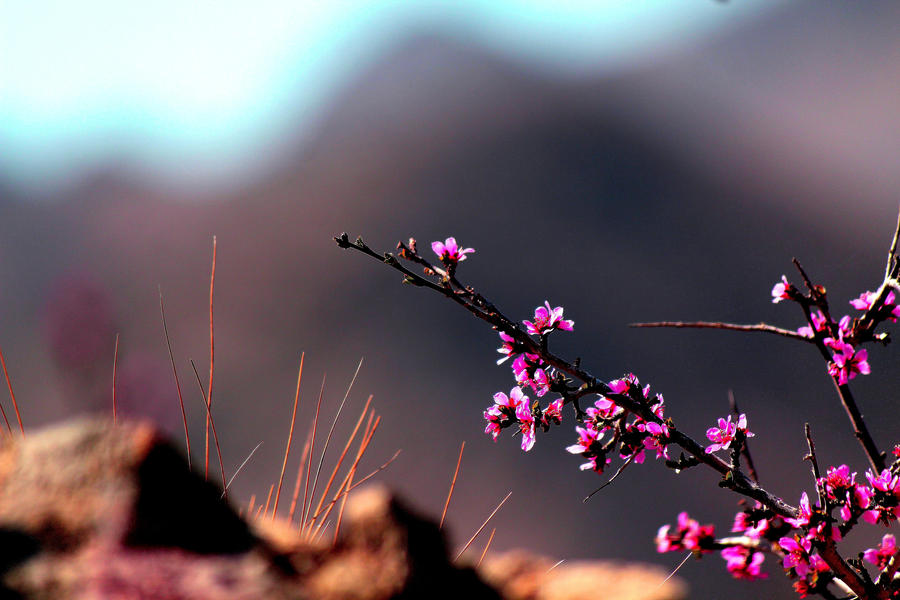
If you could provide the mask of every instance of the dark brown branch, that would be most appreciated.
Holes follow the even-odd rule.
[[[789,338],[810,342],[809,338],[794,331],[777,327],[764,323],[746,325],[717,322],[697,321],[693,322],[673,321],[662,321],[658,322],[633,323],[628,326],[638,328],[689,328],[726,330],[748,332],[761,332],[773,334]]]
[[[753,480],[759,484],[760,480],[749,449],[749,440],[745,436],[741,447],[741,453],[744,457],[746,461],[748,471]],[[730,407],[732,412],[737,420],[740,416],[740,412],[732,389],[728,393]]]
[[[338,246],[345,249],[354,249],[380,261],[404,274],[407,282],[431,289],[452,300],[474,315],[514,338],[527,352],[539,355],[544,361],[558,370],[585,383],[578,393],[582,395],[589,393],[601,393],[608,396],[621,406],[649,422],[663,423],[648,406],[625,395],[612,393],[607,385],[582,368],[554,354],[532,338],[515,323],[506,317],[491,304],[469,291],[462,295],[454,291],[447,285],[439,285],[412,272],[401,264],[392,254],[378,255],[359,238],[354,242],[350,242],[348,234],[344,233],[334,239]],[[736,492],[758,501],[780,515],[794,518],[799,515],[799,510],[763,489],[745,473],[713,454],[705,452],[705,448],[688,436],[669,425],[669,439],[693,456],[722,475],[729,482],[727,487]],[[476,302],[466,301],[477,298],[482,301]]]
[[[819,506],[820,506],[825,514],[828,514],[827,497],[820,482],[821,475],[815,451],[815,446],[811,434],[809,423],[804,423],[804,429],[805,437],[807,442],[809,453],[803,458],[811,462],[811,468],[817,492]]]

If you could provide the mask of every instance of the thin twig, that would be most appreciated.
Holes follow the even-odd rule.
[[[606,487],[613,483],[614,480],[624,471],[627,466],[629,466],[637,455],[632,453],[625,462],[621,465],[610,479],[605,483],[596,489],[583,499],[583,503],[585,503],[594,495]]]
[[[484,522],[472,536],[455,557],[454,562],[458,560],[474,541],[477,537],[512,494],[511,490],[491,513]]]
[[[301,524],[301,532],[304,526],[308,526],[311,530],[313,523],[319,520],[316,531],[322,527],[323,523],[328,517],[336,502],[347,490],[359,464],[369,445],[380,423],[380,417],[374,419],[374,425],[372,419],[374,412],[373,411],[368,422],[361,442],[355,458],[343,480],[339,486],[331,502],[323,508],[319,506],[311,518]]]
[[[209,303],[209,328],[210,350],[209,381],[209,392],[206,397],[207,409],[206,429],[205,438],[205,479],[208,479],[209,465],[209,434],[211,419],[211,406],[213,393],[214,361],[214,330],[213,305],[215,281],[216,259],[216,236],[213,236],[213,250],[210,282]]]
[[[11,397],[15,398],[14,397],[11,384],[7,373],[5,361],[3,358],[2,350],[0,350],[0,363],[2,363],[3,370]],[[8,432],[11,437],[12,434],[11,428],[6,414],[2,407],[2,404],[0,404],[0,411],[7,427]]]
[[[301,515],[301,528],[305,526],[313,499],[309,494],[309,487],[311,472],[312,457],[314,453],[315,443],[317,428],[326,379],[326,377],[323,373],[323,378],[317,402],[316,412],[314,417],[313,430],[310,447],[309,460],[307,464],[307,469],[304,490],[303,509]]]
[[[452,479],[448,495],[446,499],[439,525],[439,529],[443,529],[442,528],[454,490],[461,463],[461,460],[466,442],[462,441],[457,463]]]
[[[492,530],[488,540],[475,566],[476,570],[480,566],[487,553],[496,532],[496,528],[492,528]],[[552,566],[550,570],[552,570]]]
[[[356,470],[372,439],[380,423],[380,417],[374,419],[374,425],[373,423],[374,411],[372,411],[355,458],[344,478],[337,490],[331,502],[323,508],[319,507],[307,523],[301,523],[301,533],[303,530],[303,526],[308,525],[311,530],[313,524],[321,517],[315,530],[320,528],[328,517],[335,504],[342,496],[350,486],[350,482],[355,475]]]
[[[681,328],[714,329],[747,332],[760,332],[773,334],[784,337],[800,340],[806,342],[810,342],[810,339],[794,331],[781,328],[764,323],[752,324],[746,325],[718,322],[697,321],[693,322],[677,321],[661,321],[659,322],[631,323],[629,326],[635,328]]]
[[[161,291],[161,286],[159,286],[160,311],[166,343],[176,385],[179,403],[183,419],[187,457],[189,469],[192,468],[191,450],[186,412],[179,380],[173,351],[167,327],[163,301],[163,295]]]
[[[888,254],[885,272],[885,279],[889,279],[897,264],[897,255],[898,239],[900,239],[900,211],[898,211],[898,220]]]
[[[306,463],[310,444],[309,436],[308,436],[301,456],[301,460],[299,464],[291,504],[289,511],[288,522],[292,524],[298,500],[300,487],[303,478],[303,469]]]
[[[299,402],[300,395],[300,391],[305,353],[301,353],[300,365],[298,375],[288,438],[284,455],[283,463],[279,479],[272,516],[274,520],[278,508],[285,471],[289,456]]]
[[[684,559],[680,562],[670,574],[658,585],[656,589],[660,588],[668,582],[671,578],[675,576],[678,571],[685,565],[688,559],[690,559],[693,554],[692,552],[688,552]]]
[[[225,499],[227,491],[237,476],[252,457],[257,450],[263,443],[261,440],[254,448],[240,465],[228,481],[223,490],[221,498]]]
[[[350,436],[347,441],[343,450],[339,457],[326,485],[321,493],[319,503],[314,514],[318,514],[343,462],[343,461],[353,442],[363,421],[374,396],[370,395],[362,411]]]
[[[263,516],[269,515],[268,514],[270,503],[274,489],[275,485],[273,482],[270,487],[267,498],[264,511],[263,512]]]
[[[324,460],[336,425],[359,373],[363,362],[362,357],[359,363],[345,394],[338,408],[326,438],[314,477],[310,501],[315,497],[318,479],[323,466]],[[334,472],[333,473],[329,481],[333,480]],[[322,497],[324,498],[324,492]]]
[[[326,508],[326,512],[324,514],[327,516],[333,506],[340,498],[345,496],[392,464],[400,454],[402,450],[398,449],[391,458],[376,469],[358,481],[349,486],[344,490],[340,494],[337,498],[333,499]],[[314,533],[318,533],[322,527],[317,527]]]
[[[117,424],[117,398],[116,393],[117,365],[119,338],[119,334],[117,333],[115,338],[113,371],[112,392],[112,399],[113,419],[114,425]]]
[[[223,491],[226,492],[227,499],[227,490],[226,475],[223,462],[217,433],[211,413],[210,408],[205,391],[194,361],[190,359],[190,362],[198,384],[203,402],[212,431],[217,455],[219,460],[223,486]]]
[[[335,525],[332,543],[336,544],[338,540],[341,525],[344,512],[349,495],[344,495],[341,499],[341,503]],[[352,486],[355,471],[350,470],[348,482],[348,486]]]
[[[25,437],[25,433],[17,402],[13,390],[4,357],[1,350],[0,352],[0,364],[2,367],[5,379],[19,427],[23,438]]]
[[[566,559],[561,559],[555,563],[543,574],[548,574],[564,563]]]
[[[751,476],[758,484],[760,480],[749,449],[749,442],[745,435],[741,448],[741,452],[746,461],[748,471]],[[730,407],[736,419],[740,416],[740,412],[732,389],[728,389],[728,395]]]
[[[826,514],[828,514],[827,497],[820,482],[821,477],[818,463],[815,451],[815,446],[811,434],[810,424],[805,422],[804,427],[805,438],[808,446],[808,453],[803,460],[809,460],[811,464],[811,470],[813,475],[818,497],[818,504]]]

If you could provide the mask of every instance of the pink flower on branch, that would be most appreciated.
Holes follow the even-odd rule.
[[[857,376],[857,374],[869,374],[871,370],[867,360],[867,352],[865,349],[855,350],[853,346],[849,344],[841,342],[837,342],[828,346],[836,350],[833,355],[831,363],[829,363],[828,371],[831,376],[835,377],[840,385],[846,384]]]
[[[545,300],[545,305],[537,307],[534,314],[534,321],[523,321],[529,334],[534,335],[545,335],[555,330],[573,331],[574,321],[562,319],[564,309],[561,307],[551,308],[549,302]]]
[[[495,441],[502,429],[509,426],[517,420],[517,410],[520,405],[527,405],[529,399],[524,394],[519,387],[513,387],[509,396],[502,392],[494,393],[494,405],[486,409],[483,414],[484,417],[488,422],[484,432],[491,435]]]
[[[731,415],[728,415],[727,420],[722,418],[718,418],[718,427],[713,427],[708,429],[706,434],[708,439],[714,443],[706,448],[706,453],[711,453],[723,449],[728,449],[739,433],[748,438],[755,435],[747,429],[747,420],[745,414],[741,414],[736,423],[731,423]]]
[[[497,360],[497,364],[500,365],[514,355],[517,350],[517,343],[513,337],[501,331],[499,335],[503,343],[501,347],[497,349],[498,353],[505,355],[504,357]]]
[[[816,310],[815,312],[811,313],[810,318],[812,326],[807,325],[798,329],[797,333],[806,337],[811,338],[815,337],[815,333],[824,330],[827,322],[827,320],[824,315],[820,310]]]
[[[772,290],[771,294],[773,298],[772,302],[777,303],[790,298],[789,292],[792,286],[787,280],[786,276],[782,275],[781,282],[775,284]]]
[[[711,552],[715,543],[714,525],[699,525],[698,521],[689,518],[687,511],[678,514],[677,531],[670,534],[671,525],[664,525],[659,529],[655,541],[659,553],[674,551],[687,550],[697,553]]]
[[[527,402],[518,405],[516,409],[516,416],[519,422],[519,426],[522,437],[521,447],[523,451],[529,451],[533,446],[535,442],[535,421],[531,410],[528,406]]]
[[[897,322],[898,317],[900,317],[900,307],[896,303],[896,298],[892,290],[886,296],[879,313],[884,318],[886,318],[892,322]],[[858,310],[867,311],[871,309],[877,297],[877,293],[873,292],[867,291],[858,298],[850,301],[851,305]]]
[[[876,549],[866,549],[863,554],[864,559],[874,565],[879,569],[884,569],[890,560],[898,551],[896,544],[895,536],[891,534],[887,534],[883,536],[882,541]]]
[[[777,542],[784,553],[783,564],[784,569],[793,569],[798,577],[803,578],[810,572],[811,564],[810,550],[811,548],[811,540],[804,537],[783,537]]]
[[[591,428],[584,428],[576,426],[576,432],[579,436],[578,442],[566,448],[567,451],[573,454],[578,454],[589,460],[581,465],[579,470],[584,470],[591,469],[598,473],[602,473],[605,466],[611,462],[611,459],[605,457],[601,442],[603,433]]]
[[[761,572],[761,566],[765,558],[763,552],[755,552],[748,548],[741,546],[731,546],[721,551],[721,557],[727,561],[727,569],[736,579],[744,579],[750,581],[767,578],[767,574]]]
[[[442,263],[449,265],[454,265],[466,259],[466,254],[475,252],[474,248],[468,248],[460,249],[454,237],[448,237],[444,242],[436,241],[432,242],[432,249],[438,256]]]

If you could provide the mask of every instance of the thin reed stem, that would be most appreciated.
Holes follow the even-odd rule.
[[[455,486],[461,463],[461,460],[465,446],[465,442],[463,440],[460,450],[455,470],[452,479],[449,491],[443,510],[439,525],[439,529],[442,529]]]
[[[119,340],[119,334],[117,333],[115,338],[114,357],[113,371],[112,392],[112,404],[114,425],[117,424],[117,398],[116,394],[117,390],[116,382],[117,378],[117,364]]]
[[[493,528],[486,544],[480,557],[475,566],[477,569],[481,564],[487,553],[496,532],[496,528]]]
[[[7,386],[21,433],[24,438],[25,435],[24,429],[18,406],[8,372],[4,356],[3,355],[2,350],[0,350],[0,364],[2,368]],[[5,420],[7,418],[4,411],[3,415]],[[7,427],[9,424],[7,420]]]
[[[315,441],[321,406],[324,393],[324,389],[327,376],[323,374],[323,378],[317,403],[313,426],[313,430],[310,447],[309,460],[307,464],[306,480],[304,486],[304,493],[303,508],[301,518],[301,530],[307,520],[312,499],[309,494],[309,486],[311,474],[311,467],[312,461],[311,457],[314,455]]]
[[[227,499],[227,489],[226,476],[216,429],[211,413],[210,408],[204,388],[195,364],[192,359],[190,362],[197,381],[207,414],[207,418],[210,423],[213,435],[215,447],[219,461],[224,494]]]
[[[207,414],[205,436],[205,477],[208,481],[209,465],[209,434],[211,422],[211,406],[213,393],[214,373],[214,320],[213,316],[216,261],[216,251],[217,249],[216,236],[213,236],[213,250],[209,297],[209,336],[210,354],[209,377],[209,392],[206,398],[207,410]]]
[[[491,513],[484,522],[472,536],[466,544],[455,557],[454,562],[459,560],[462,555],[470,546],[487,525],[490,521],[512,494],[511,490]]]
[[[279,479],[272,516],[273,520],[277,511],[285,473],[290,451],[300,396],[300,389],[302,378],[303,368],[305,353],[301,353],[300,365],[298,375],[292,414],[288,438],[284,455],[283,463]]]
[[[160,309],[166,343],[175,381],[178,398],[182,416],[185,436],[186,451],[189,468],[192,468],[192,460],[189,433],[185,407],[182,394],[172,347],[168,331],[164,309],[163,297],[160,285],[159,289]]]

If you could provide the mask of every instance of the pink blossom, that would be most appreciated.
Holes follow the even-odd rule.
[[[761,572],[760,568],[764,560],[764,555],[760,552],[751,552],[751,550],[742,546],[731,546],[721,551],[721,555],[727,562],[727,569],[736,579],[743,579],[751,581],[766,578],[767,574]]]
[[[712,552],[711,546],[715,543],[714,527],[710,525],[700,525],[696,520],[689,518],[687,511],[678,514],[678,528],[675,534],[669,534],[671,526],[666,524],[660,528],[655,539],[657,551],[661,553],[670,551],[687,550],[698,552]]]
[[[520,431],[522,435],[521,447],[523,451],[529,451],[533,446],[535,442],[535,421],[531,411],[526,402],[516,406],[516,416],[519,422]]]
[[[867,471],[866,476],[871,486],[875,489],[888,494],[898,495],[898,485],[900,485],[900,477],[892,474],[890,470],[885,469],[876,477],[872,471]]]
[[[656,459],[664,458],[668,459],[669,458],[666,441],[660,437],[653,435],[651,435],[644,438],[643,442],[645,449],[657,452],[656,453]]]
[[[517,356],[513,362],[512,369],[518,385],[532,387],[538,397],[545,395],[550,389],[550,379],[545,369],[539,366],[544,364],[538,355],[528,353],[524,353]]]
[[[454,237],[448,237],[443,243],[436,241],[432,242],[432,249],[442,262],[446,264],[456,264],[466,259],[466,254],[476,252],[473,248],[460,249]]]
[[[503,343],[501,347],[497,349],[497,352],[506,356],[497,360],[497,365],[501,364],[510,358],[516,352],[516,343],[513,337],[501,331],[499,335]]]
[[[542,418],[542,425],[549,427],[551,423],[559,424],[562,418],[561,413],[564,402],[564,398],[559,398],[559,399],[552,401],[544,411]]]
[[[596,421],[599,420],[610,420],[625,411],[611,400],[601,395],[600,398],[594,402],[594,406],[586,408],[585,411],[589,419]]]
[[[844,464],[837,467],[828,467],[826,476],[819,479],[819,483],[823,486],[830,500],[835,500],[845,491],[853,486],[856,475],[855,472],[851,474],[848,465]]]
[[[810,555],[811,541],[807,538],[802,538],[782,537],[778,543],[784,552],[783,565],[785,569],[793,568],[797,576],[803,578],[810,570]]]
[[[801,327],[797,331],[799,334],[809,338],[813,338],[815,333],[824,330],[827,320],[820,310],[816,310],[815,312],[811,313],[810,318],[812,322],[812,327],[808,326]]]
[[[566,448],[569,453],[581,455],[589,461],[579,466],[580,470],[592,469],[598,473],[602,473],[604,467],[611,462],[611,459],[606,458],[600,441],[604,434],[592,428],[584,428],[576,426],[576,432],[579,437],[577,443]]]
[[[607,384],[611,392],[615,394],[627,395],[629,390],[633,386],[639,386],[639,379],[632,373],[630,373],[619,379],[611,381]]]
[[[888,562],[894,555],[897,551],[896,543],[894,535],[890,534],[885,534],[877,549],[868,549],[864,551],[863,555],[866,560],[877,567],[878,569],[882,569],[886,567]]]
[[[528,399],[519,387],[513,387],[509,396],[502,392],[494,394],[494,404],[483,412],[484,417],[488,422],[484,432],[491,435],[495,441],[501,430],[510,425],[517,419],[517,408],[522,405],[527,406]]]
[[[718,418],[718,427],[713,427],[708,429],[706,434],[708,439],[714,443],[706,448],[706,453],[711,453],[723,449],[728,449],[739,431],[743,433],[745,437],[752,437],[756,434],[751,433],[747,428],[747,420],[745,414],[741,414],[738,419],[737,423],[731,423],[731,415],[728,415],[727,420],[722,418]]]
[[[820,574],[829,572],[830,570],[827,564],[818,554],[813,554],[809,556],[809,569],[804,579],[794,582],[793,586],[799,597],[804,598],[810,593],[814,593],[829,581],[826,579],[820,579]]]
[[[900,307],[896,303],[896,298],[893,291],[889,291],[886,297],[879,314],[883,315],[888,314],[887,318],[892,322],[896,322],[898,317],[900,317]],[[849,301],[851,305],[858,310],[867,311],[872,307],[877,297],[877,293],[873,292],[867,291],[857,299]]]
[[[812,515],[812,511],[807,493],[803,491],[800,501],[800,516],[796,518],[785,518],[785,521],[792,525],[794,527],[805,527],[809,525]]]
[[[877,297],[876,293],[870,291],[866,291],[857,298],[849,302],[855,309],[863,311],[869,310]]]
[[[838,343],[831,348],[838,350],[833,355],[828,370],[829,374],[836,378],[840,385],[846,384],[858,374],[868,374],[871,372],[869,364],[867,362],[867,352],[865,349],[855,350],[850,344],[844,343]]]
[[[560,330],[573,331],[574,321],[562,319],[564,309],[561,307],[551,308],[549,302],[545,300],[545,305],[537,307],[534,314],[534,321],[522,321],[526,326],[528,333],[532,335],[544,335],[549,333],[554,330]]]
[[[893,475],[890,470],[886,469],[876,476],[872,471],[866,471],[866,476],[872,488],[871,496],[867,511],[862,516],[863,520],[872,524],[879,523],[888,524],[896,519],[900,510],[898,503],[900,499],[900,477]]]
[[[733,523],[732,532],[740,533],[747,537],[754,539],[759,539],[769,529],[770,521],[766,518],[755,518],[746,511],[736,513]],[[757,501],[757,512],[761,506]]]
[[[783,274],[780,282],[775,284],[772,290],[771,294],[773,298],[772,303],[778,303],[786,299],[790,299],[789,291],[791,285]]]
[[[532,378],[529,383],[534,390],[537,396],[541,397],[550,391],[550,381],[544,369],[536,369]]]

